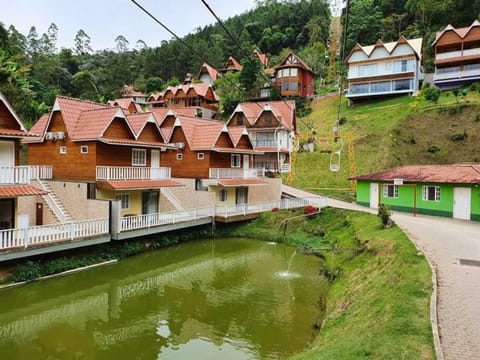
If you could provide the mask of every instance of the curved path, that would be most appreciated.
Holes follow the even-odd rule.
[[[480,223],[446,218],[419,215],[415,217],[410,214],[396,212],[391,216],[394,220],[425,255],[433,267],[437,278],[437,293],[436,310],[437,320],[433,315],[432,324],[434,333],[436,332],[437,322],[441,348],[436,347],[438,359],[480,359]],[[332,199],[328,199],[328,206],[375,213],[376,210],[345,202]],[[283,185],[284,192],[294,194],[296,190],[300,196],[306,196],[306,192]],[[433,311],[435,316],[435,303],[433,303]]]

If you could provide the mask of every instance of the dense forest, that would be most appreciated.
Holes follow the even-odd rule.
[[[7,28],[0,23],[0,90],[9,100],[25,122],[31,124],[52,105],[55,97],[59,94],[103,102],[118,97],[124,83],[132,84],[138,90],[148,93],[162,90],[168,85],[177,85],[188,72],[196,75],[203,63],[207,62],[217,68],[221,68],[228,56],[232,55],[246,65],[251,61],[250,55],[255,48],[270,56],[270,66],[276,65],[289,50],[297,52],[313,69],[317,78],[327,79],[322,84],[335,81],[336,67],[343,56],[338,49],[339,39],[333,38],[330,29],[331,18],[327,0],[257,0],[252,10],[219,23],[200,28],[181,39],[171,39],[152,49],[140,40],[133,46],[121,33],[116,37],[116,50],[92,51],[90,37],[84,30],[79,29],[74,40],[74,47],[58,49],[57,44],[58,28],[53,22],[46,33],[38,34],[33,23],[27,35],[19,33],[13,25]],[[348,24],[345,45],[345,54],[358,42],[364,45],[372,44],[379,38],[388,41],[397,40],[400,35],[408,37],[424,37],[426,69],[432,71],[432,56],[430,46],[437,31],[449,23],[455,26],[468,26],[478,17],[480,10],[480,0],[349,0],[348,15],[342,14],[342,22]],[[217,86],[225,88],[237,81],[252,86],[257,82],[246,73]],[[259,67],[245,66],[245,71],[261,71]]]

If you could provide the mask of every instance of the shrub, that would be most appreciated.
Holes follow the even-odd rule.
[[[434,102],[436,104],[440,96],[441,92],[438,88],[428,86],[423,89],[422,90],[422,94],[425,100]]]
[[[378,216],[381,218],[382,224],[384,227],[388,227],[392,225],[393,223],[390,217],[391,215],[390,211],[386,205],[382,204],[381,204],[378,210]]]
[[[31,261],[27,261],[27,262],[18,268],[12,276],[11,279],[14,282],[31,281],[41,276],[41,265],[37,262]]]
[[[430,145],[427,150],[427,152],[434,154],[435,153],[439,151],[441,149],[435,145]]]
[[[457,142],[464,141],[468,136],[468,135],[465,129],[463,132],[464,133],[455,133],[450,136],[450,139],[453,141]]]
[[[307,218],[312,219],[315,217],[316,213],[318,213],[319,209],[318,208],[311,205],[306,205],[304,208],[304,214],[308,214]]]

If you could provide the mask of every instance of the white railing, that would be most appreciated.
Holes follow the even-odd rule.
[[[0,250],[5,250],[15,248],[26,248],[32,245],[41,245],[64,241],[74,241],[80,239],[101,235],[108,234],[109,230],[109,221],[107,217],[102,219],[98,219],[81,221],[58,224],[31,227],[20,229],[14,229],[0,230]]]
[[[327,199],[324,197],[307,197],[303,198],[283,199],[278,201],[244,204],[229,206],[216,206],[215,212],[217,216],[219,216],[227,218],[233,216],[244,215],[263,212],[272,211],[272,209],[290,209],[303,207],[307,205],[312,205],[319,208],[327,207]]]
[[[142,167],[125,167],[103,166],[97,166],[96,171],[96,180],[146,180],[167,179],[171,177],[171,168],[163,167],[158,168]]]
[[[2,166],[0,169],[0,184],[30,184],[30,170],[29,166]]]
[[[258,169],[230,168],[209,168],[209,179],[235,179],[254,178],[259,176]]]
[[[191,209],[159,213],[149,214],[134,216],[126,216],[121,219],[120,231],[126,231],[165,225],[174,224],[181,222],[192,221],[205,218],[213,217],[215,214],[215,210],[213,206],[209,207]]]
[[[456,51],[452,51],[443,53],[438,53],[435,55],[435,59],[438,60],[443,60],[462,56],[462,51],[460,50]]]
[[[50,180],[54,177],[53,176],[52,166],[42,165],[40,166],[30,166],[30,174],[31,180],[35,180],[39,179],[44,180]]]
[[[61,205],[60,201],[52,190],[48,184],[39,179],[36,180],[43,190],[44,190],[48,193],[41,196],[47,204],[49,208],[54,214],[58,221],[62,223],[65,223],[71,219],[70,215],[65,211]]]
[[[480,67],[478,70],[474,67],[470,67],[463,70],[439,73],[437,71],[434,75],[434,81],[440,80],[453,79],[460,79],[468,77],[476,76],[480,76]]]
[[[463,51],[463,56],[480,55],[480,46],[479,48],[465,49]]]

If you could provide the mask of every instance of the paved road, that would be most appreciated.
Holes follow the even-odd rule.
[[[447,360],[480,359],[480,223],[446,218],[406,214],[397,212],[393,214],[392,218],[403,230],[430,261],[437,275],[437,303],[438,329],[441,346],[441,353],[437,354]],[[329,206],[376,213],[376,210],[332,199],[328,199]],[[285,186],[285,190],[293,192],[298,191],[297,195],[301,197],[313,195],[300,190]],[[476,260],[469,265],[464,265],[460,259]]]

